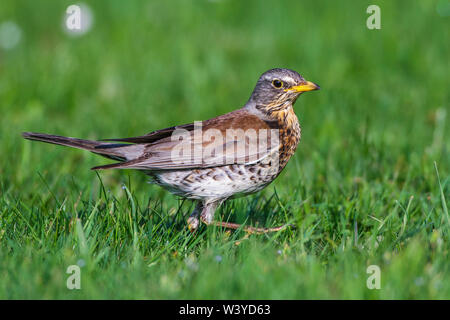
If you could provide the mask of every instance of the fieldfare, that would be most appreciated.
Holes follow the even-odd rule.
[[[151,132],[145,135],[136,137],[95,141],[38,133],[22,133],[26,139],[35,140],[87,150],[120,162],[91,168],[95,170],[110,169],[138,169],[150,176],[153,182],[175,194],[196,201],[195,209],[188,219],[189,230],[196,230],[201,222],[236,229],[241,225],[213,220],[216,208],[225,200],[239,196],[251,194],[264,188],[280,174],[295,151],[301,137],[301,128],[297,117],[293,109],[293,105],[301,93],[319,89],[318,85],[305,80],[302,76],[293,70],[276,68],[263,73],[260,77],[248,101],[242,108],[211,119],[172,127]],[[243,227],[244,231],[259,233],[282,230],[285,226],[270,228]]]

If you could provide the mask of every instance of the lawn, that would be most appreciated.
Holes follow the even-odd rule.
[[[240,1],[236,0],[196,1],[85,1],[92,14],[91,29],[76,37],[64,31],[64,16],[71,1],[2,1],[0,12],[0,299],[450,299],[449,235],[450,156],[449,119],[450,2],[446,1]],[[217,211],[218,219],[268,227],[290,222],[297,228],[265,235],[251,235],[203,225],[195,235],[188,230],[185,222],[194,205],[150,184],[144,174],[130,170],[93,172],[88,168],[110,162],[87,152],[22,140],[21,131],[35,131],[91,139],[135,136],[173,125],[211,118],[243,106],[262,72],[275,67],[290,67],[321,86],[321,90],[302,95],[294,106],[302,126],[302,139],[294,157],[276,181],[260,193],[229,201]],[[375,2],[381,7],[381,30],[368,30],[366,8]],[[69,290],[66,285],[69,265],[81,266],[81,290]],[[368,289],[368,266],[378,265],[381,277],[381,289]]]

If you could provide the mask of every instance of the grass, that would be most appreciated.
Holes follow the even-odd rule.
[[[450,24],[445,1],[376,1],[381,8],[382,30],[367,30],[365,9],[373,1],[281,1],[273,2],[225,0],[161,2],[87,1],[95,18],[91,31],[80,37],[72,37],[61,31],[62,17],[70,1],[3,1],[0,10],[0,22],[13,21],[23,34],[16,48],[0,50],[0,299],[137,299],[303,299],[450,299],[449,240],[449,84],[448,67]],[[297,229],[266,235],[252,235],[204,226],[194,235],[187,230],[185,221],[194,206],[149,183],[144,175],[133,171],[114,171],[97,174],[88,168],[108,161],[84,152],[22,140],[20,131],[35,131],[95,139],[138,135],[164,127],[212,117],[235,109],[246,101],[260,73],[274,67],[290,67],[321,86],[320,91],[302,95],[295,106],[304,133],[297,152],[279,178],[261,193],[227,202],[217,213],[218,218],[253,225],[274,226],[288,221],[297,225]],[[67,266],[75,264],[81,265],[81,290],[66,289]],[[381,290],[369,290],[366,285],[368,265],[379,265],[381,272]]]

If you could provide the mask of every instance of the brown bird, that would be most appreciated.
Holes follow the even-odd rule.
[[[234,229],[240,228],[238,224],[214,221],[214,212],[221,203],[230,198],[254,193],[266,187],[279,175],[295,151],[301,137],[301,128],[297,117],[293,109],[293,105],[301,93],[319,89],[318,85],[305,80],[302,76],[293,70],[276,68],[263,73],[258,80],[249,100],[242,108],[206,121],[201,121],[154,131],[142,136],[129,138],[94,141],[37,133],[24,132],[23,136],[27,139],[84,149],[121,162],[92,168],[93,170],[110,169],[135,169],[142,170],[151,177],[152,181],[173,193],[197,202],[195,209],[188,219],[188,225],[191,230],[197,230],[200,220],[208,225],[212,224]],[[245,231],[260,233],[281,230],[286,226],[271,228],[243,227]]]

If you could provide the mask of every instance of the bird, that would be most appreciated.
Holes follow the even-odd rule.
[[[188,229],[195,232],[201,223],[233,229],[242,229],[249,233],[266,233],[285,229],[289,225],[267,228],[245,226],[235,223],[214,220],[214,212],[226,200],[255,193],[265,188],[278,177],[295,151],[301,138],[301,127],[293,107],[297,99],[302,93],[320,89],[318,85],[305,79],[296,71],[284,68],[274,68],[263,73],[259,78],[249,99],[241,108],[205,121],[197,121],[158,130],[137,137],[96,140],[88,140],[42,133],[22,132],[23,138],[86,150],[119,162],[90,168],[94,170],[119,169],[134,169],[141,170],[151,178],[150,182],[159,185],[174,194],[195,201],[195,208],[187,220]]]

